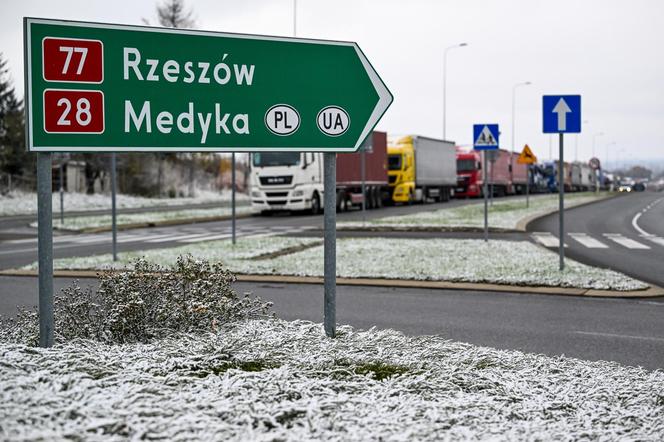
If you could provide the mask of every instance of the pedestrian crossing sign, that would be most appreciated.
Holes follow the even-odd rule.
[[[527,144],[526,144],[523,149],[517,160],[518,165],[519,164],[533,164],[537,162],[537,158],[533,153]]]
[[[494,150],[499,148],[499,135],[498,124],[476,124],[473,128],[473,138],[474,142],[473,145],[475,150]]]

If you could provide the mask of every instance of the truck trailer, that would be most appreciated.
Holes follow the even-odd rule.
[[[251,154],[250,178],[251,190],[251,203],[253,211],[264,214],[277,211],[309,211],[313,213],[321,213],[324,195],[323,184],[323,154],[318,152],[260,152]],[[361,205],[364,199],[368,209],[380,207],[384,199],[389,197],[387,170],[387,136],[385,132],[374,131],[363,145],[365,164],[365,187],[366,195],[362,195],[362,153],[349,153],[337,154],[336,203],[338,210],[346,210],[353,206]]]
[[[491,160],[487,161],[487,182],[495,196],[519,193],[525,193],[528,178],[527,165],[517,163],[518,154],[501,149],[497,149],[487,154]],[[482,158],[479,151],[458,148],[456,154],[458,171],[456,197],[479,197],[483,195],[483,187],[484,181],[482,167]]]
[[[430,199],[437,201],[448,201],[453,192],[456,185],[456,150],[453,142],[420,136],[411,135],[391,139],[388,146],[388,171],[392,202],[399,203],[425,202]]]

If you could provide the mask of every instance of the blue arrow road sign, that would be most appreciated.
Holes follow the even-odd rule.
[[[543,133],[581,133],[581,95],[560,95],[543,96]]]
[[[475,124],[473,127],[473,146],[475,150],[495,150],[499,148],[499,124]]]

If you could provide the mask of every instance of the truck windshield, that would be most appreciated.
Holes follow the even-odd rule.
[[[471,171],[475,169],[475,161],[472,159],[458,159],[457,162],[457,172]]]
[[[388,170],[400,170],[402,166],[402,164],[401,155],[396,155],[392,154],[394,155],[388,155]]]
[[[285,166],[294,166],[300,163],[300,152],[260,152],[253,154],[253,165],[256,167]]]

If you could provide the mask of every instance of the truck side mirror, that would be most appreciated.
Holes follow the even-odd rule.
[[[509,172],[512,173],[512,164],[510,164],[508,168]]]
[[[477,164],[477,170],[482,170],[482,164],[483,163],[479,162]]]

